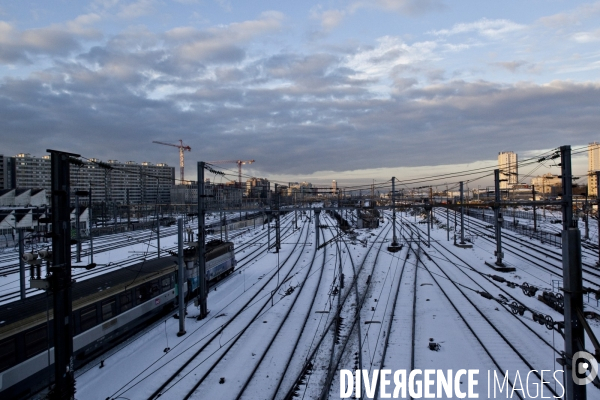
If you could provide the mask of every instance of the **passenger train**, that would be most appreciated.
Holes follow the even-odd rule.
[[[73,284],[72,289],[74,368],[78,368],[167,313],[175,307],[177,300],[177,257],[171,256],[149,260]],[[0,399],[20,399],[27,398],[49,385],[53,379],[54,360],[52,302],[51,295],[42,294],[1,306],[0,312]],[[206,246],[206,261],[207,281],[213,282],[233,272],[236,264],[233,242],[211,241]],[[198,285],[197,268],[186,269],[186,283],[183,290],[189,297]]]

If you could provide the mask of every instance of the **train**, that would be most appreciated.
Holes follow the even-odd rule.
[[[174,309],[178,300],[177,276],[178,272],[177,257],[170,256],[148,260],[72,284],[73,357],[75,370]],[[0,399],[26,399],[52,384],[54,365],[53,332],[52,297],[48,293],[29,297],[23,300],[3,305],[0,310]],[[232,242],[210,241],[206,248],[206,281],[210,284],[232,273],[236,265],[234,246]],[[184,294],[189,298],[195,293],[198,286],[197,268],[185,268]]]

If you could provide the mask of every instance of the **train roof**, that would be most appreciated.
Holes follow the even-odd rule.
[[[131,266],[125,267],[79,282],[75,282],[72,287],[72,299],[74,303],[89,296],[93,296],[109,289],[120,285],[133,286],[146,280],[151,279],[153,275],[158,275],[163,269],[176,264],[177,257],[171,256],[167,256],[159,259],[147,260]],[[45,293],[28,297],[24,301],[19,300],[11,303],[5,304],[0,307],[0,334],[3,328],[17,321],[33,316],[37,314],[46,312],[46,298],[51,316],[52,314],[53,302],[52,295],[47,296]]]

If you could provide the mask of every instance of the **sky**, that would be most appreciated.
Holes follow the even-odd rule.
[[[243,173],[282,182],[299,181],[354,183],[410,178],[495,164],[499,151],[515,151],[521,158],[563,145],[579,147],[600,139],[600,3],[556,0],[505,1],[501,2],[425,0],[311,1],[147,0],[39,1],[5,1],[0,6],[0,154],[10,155],[25,152],[42,157],[50,147],[104,160],[163,162],[178,167],[178,149],[151,143],[155,140],[177,144],[180,139],[193,150],[186,152],[186,179],[196,179],[196,161],[255,160]],[[585,174],[586,158],[574,162]],[[538,173],[559,172],[545,165]],[[219,166],[236,172],[235,164]]]

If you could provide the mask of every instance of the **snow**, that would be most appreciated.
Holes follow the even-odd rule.
[[[292,215],[282,217],[282,247],[280,253],[266,252],[266,229],[247,230],[234,239],[238,259],[248,256],[231,276],[211,288],[208,299],[210,314],[204,320],[196,321],[198,310],[190,303],[186,320],[186,335],[177,338],[179,320],[168,317],[104,356],[104,368],[99,368],[100,358],[77,373],[77,399],[133,398],[147,398],[172,374],[197,352],[196,358],[162,392],[161,398],[182,399],[193,386],[199,384],[192,397],[200,399],[258,399],[283,398],[288,391],[292,391],[306,361],[320,344],[312,361],[314,368],[298,387],[299,398],[319,398],[327,381],[330,359],[339,360],[338,369],[355,369],[360,355],[363,369],[414,370],[437,369],[441,370],[478,369],[478,398],[487,398],[488,372],[509,371],[509,380],[534,394],[540,380],[533,375],[526,381],[530,369],[554,371],[561,368],[555,361],[564,345],[561,335],[532,320],[529,312],[515,317],[509,307],[483,297],[475,291],[490,293],[496,300],[505,295],[560,322],[561,315],[533,297],[526,297],[519,287],[510,288],[505,284],[488,279],[485,275],[499,275],[518,284],[527,283],[549,291],[560,278],[559,262],[546,257],[546,264],[557,266],[556,274],[540,269],[533,260],[524,259],[506,251],[504,260],[518,271],[500,274],[485,265],[483,261],[494,262],[495,242],[486,240],[476,229],[477,219],[465,224],[474,248],[464,249],[453,246],[452,234],[448,242],[446,230],[435,225],[431,232],[431,249],[422,242],[420,262],[415,255],[419,243],[402,238],[403,250],[395,254],[385,251],[392,238],[388,214],[381,228],[356,230],[356,239],[344,236],[346,244],[340,242],[341,258],[335,240],[319,250],[315,245],[314,221],[299,221],[300,229],[292,230]],[[147,241],[96,255],[95,261],[102,264],[126,260],[155,248],[155,241]],[[338,343],[334,347],[335,313],[339,299],[347,294],[348,299],[339,312],[343,319]],[[339,398],[339,372],[334,370],[328,398]],[[161,238],[161,248],[175,247],[176,235]],[[337,235],[336,227],[322,231],[321,244]],[[341,292],[334,295],[341,264],[345,284]],[[585,309],[599,311],[597,300],[585,297]],[[584,252],[582,261],[593,265],[598,257],[591,252]],[[560,249],[529,240],[546,251],[560,255]],[[590,385],[587,398],[600,398],[600,391]],[[335,227],[335,220],[321,213],[321,223]],[[546,372],[544,378],[560,395],[561,389]],[[421,218],[401,213],[398,217],[413,223]],[[597,336],[600,331],[600,321],[588,320]],[[441,344],[438,352],[429,349],[429,341]],[[359,306],[360,324],[351,324]],[[510,398],[510,392],[496,393],[496,398]],[[424,236],[427,232],[425,224],[415,224]],[[461,390],[467,392],[467,379],[461,379]],[[542,229],[551,230],[554,225],[541,222]],[[596,223],[591,221],[590,232],[597,231]],[[412,333],[413,309],[415,318],[414,337]],[[358,274],[356,286],[352,284],[354,273]],[[502,230],[508,239],[514,232]],[[445,215],[439,215],[440,222],[445,223]],[[394,304],[395,293],[399,286],[398,298]],[[552,395],[546,386],[544,396]],[[386,356],[381,365],[387,339]],[[520,225],[532,222],[519,220]],[[360,327],[360,347],[357,333]]]

